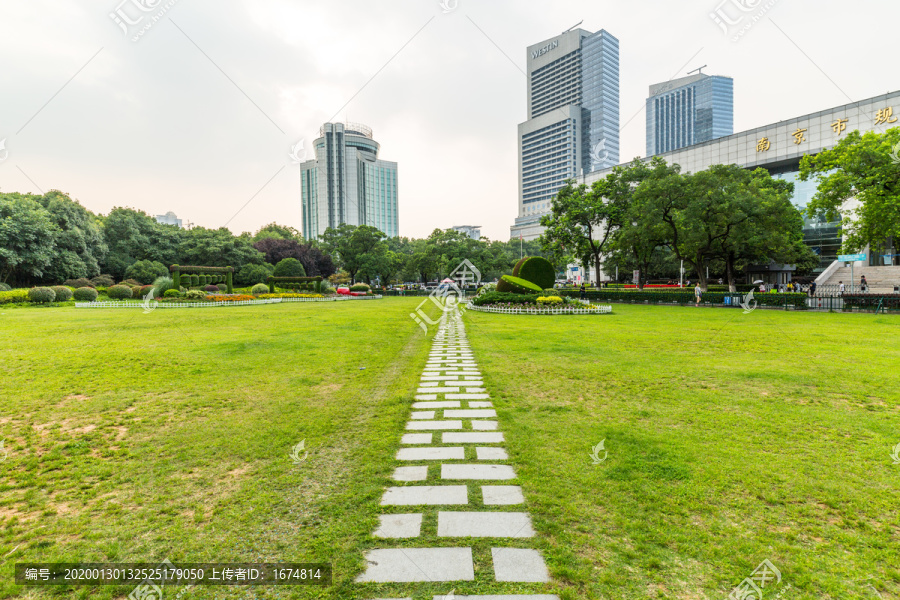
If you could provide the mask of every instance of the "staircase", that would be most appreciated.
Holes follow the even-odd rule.
[[[817,281],[818,290],[825,293],[836,292],[839,288],[839,282],[843,281],[847,292],[859,292],[859,283],[862,276],[866,277],[869,293],[894,293],[894,286],[900,285],[900,266],[862,266],[854,265],[851,278],[851,268],[847,266],[841,266],[836,269],[823,281]]]

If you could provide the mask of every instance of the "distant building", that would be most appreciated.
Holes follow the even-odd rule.
[[[181,219],[177,218],[177,216],[174,212],[170,211],[163,215],[156,215],[155,219],[158,223],[176,226],[180,228],[188,229],[192,226],[190,222],[185,222]]]
[[[390,237],[399,237],[398,194],[398,164],[377,158],[381,146],[374,140],[372,130],[365,125],[352,123],[326,123],[321,128],[314,145],[316,157],[301,164],[301,201],[303,234],[308,239],[318,238],[330,227],[335,228],[342,224],[374,226]]]
[[[481,226],[475,226],[463,225],[461,226],[453,226],[452,229],[461,233],[468,235],[471,239],[476,240],[480,240],[481,236]]]
[[[650,86],[646,107],[646,146],[647,156],[652,156],[723,137],[733,134],[733,80],[729,77],[698,74]]]
[[[518,126],[519,161],[519,184],[518,215],[511,229],[511,238],[536,239],[542,231],[539,218],[550,211],[552,200],[568,179],[583,176],[590,172],[612,166],[619,162],[619,40],[607,31],[590,32],[582,29],[574,29],[528,47],[527,62],[528,83],[527,94],[528,120]]]

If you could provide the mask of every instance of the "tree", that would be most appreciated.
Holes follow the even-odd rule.
[[[303,236],[298,230],[293,227],[278,225],[275,221],[262,227],[253,235],[252,240],[254,243],[266,239],[272,239],[291,240],[303,243]]]
[[[108,249],[95,215],[65,194],[57,190],[52,190],[43,196],[34,196],[33,199],[43,206],[50,214],[60,231],[56,240],[53,260],[44,271],[42,280],[57,283],[68,279],[89,278],[100,275],[100,263],[105,259]]]
[[[245,286],[251,286],[260,283],[266,283],[269,276],[273,276],[275,267],[267,262],[263,264],[252,264],[244,265],[235,275],[235,280],[238,285]]]
[[[305,269],[300,261],[294,258],[285,258],[277,263],[274,270],[274,277],[306,277]]]
[[[182,242],[192,231],[183,230],[176,226],[160,224],[144,212],[128,208],[114,207],[106,217],[100,218],[104,239],[108,247],[108,253],[101,264],[103,272],[109,273],[118,279],[122,279],[128,266],[139,260],[152,260],[168,266],[175,263],[192,264],[180,256],[180,249]]]
[[[238,271],[248,264],[261,264],[265,262],[263,254],[253,247],[250,235],[245,233],[235,237],[231,231],[224,227],[214,230],[197,227],[190,230],[185,231],[178,251],[180,264],[202,266],[232,267]]]
[[[169,276],[169,269],[161,263],[154,261],[145,260],[139,261],[132,264],[125,270],[125,279],[133,279],[145,285],[151,284],[159,277],[164,277]]]
[[[54,257],[56,239],[60,232],[49,212],[28,195],[14,194],[0,194],[0,282],[8,282],[13,275],[19,279],[42,276]]]
[[[366,264],[368,254],[374,251],[378,244],[386,237],[384,233],[375,227],[366,225],[356,226],[343,224],[336,228],[327,228],[322,237],[322,247],[334,257],[338,257],[339,266],[350,275],[351,279],[355,284],[357,274]]]
[[[569,180],[553,200],[551,213],[541,218],[541,224],[546,228],[540,239],[543,249],[557,258],[568,255],[573,255],[585,265],[594,265],[597,281],[601,279],[602,256],[614,234],[621,226],[624,215],[623,208],[616,201],[606,201],[606,195],[613,191],[610,187],[612,183],[606,179],[597,180],[589,189],[585,184],[575,186],[575,180]]]
[[[800,165],[800,177],[804,182],[815,176],[819,179],[818,190],[806,208],[809,218],[822,214],[832,221],[842,219],[843,248],[845,252],[860,252],[867,246],[877,248],[890,239],[900,239],[900,169],[893,158],[900,153],[900,128],[892,128],[884,133],[868,132],[861,135],[858,130],[848,134],[834,147],[813,156],[803,156]],[[849,203],[854,198],[859,203],[856,208]]]

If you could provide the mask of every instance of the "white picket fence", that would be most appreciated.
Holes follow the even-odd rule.
[[[152,310],[156,308],[170,309],[179,308],[192,308],[222,306],[239,306],[273,304],[288,302],[328,302],[356,300],[382,299],[381,295],[369,296],[347,297],[343,296],[316,298],[281,298],[218,302],[193,302],[187,303],[150,301],[149,303],[134,301],[76,302],[75,308],[142,308],[146,310]]]
[[[519,314],[542,315],[585,315],[608,314],[612,313],[612,305],[599,305],[594,309],[566,308],[500,308],[484,306],[480,307],[470,303],[466,308],[479,312],[503,314]]]

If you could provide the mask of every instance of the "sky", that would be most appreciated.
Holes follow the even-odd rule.
[[[381,147],[380,158],[398,162],[400,234],[417,238],[454,225],[481,225],[485,237],[506,240],[517,213],[517,125],[526,119],[526,48],[578,24],[587,31],[607,30],[620,40],[621,163],[645,154],[645,102],[649,85],[679,77],[705,64],[704,73],[734,77],[735,133],[900,89],[900,77],[893,54],[895,0],[680,0],[590,0],[330,0],[0,0],[0,192],[40,193],[59,188],[98,214],[123,205],[155,215],[171,211],[198,226],[251,232],[272,221],[300,229],[300,169],[290,152],[310,149],[323,122],[348,120],[369,125]],[[739,24],[720,26],[711,15],[726,16]]]

